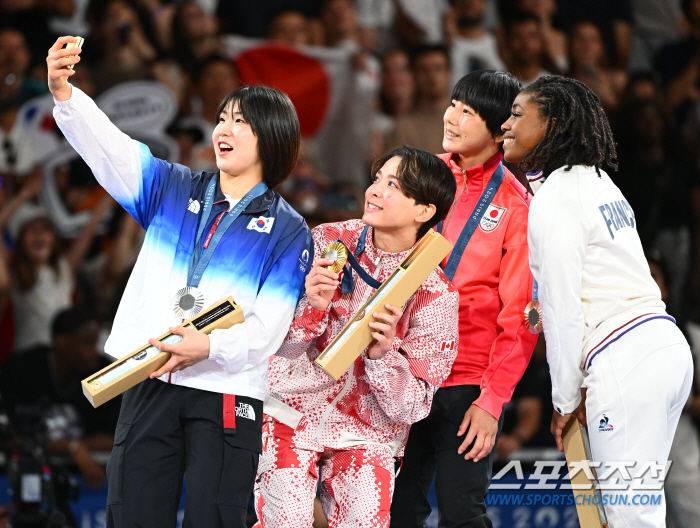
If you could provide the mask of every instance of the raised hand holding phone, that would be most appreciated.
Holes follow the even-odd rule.
[[[80,55],[82,48],[76,46],[77,42],[82,44],[83,39],[79,37],[68,36],[64,36],[57,39],[53,46],[49,49],[46,61],[48,72],[48,83],[49,89],[53,95],[55,100],[61,102],[69,99],[72,92],[71,86],[68,84],[67,79],[76,73],[72,67],[80,61]],[[73,44],[70,48],[64,46],[68,44]]]

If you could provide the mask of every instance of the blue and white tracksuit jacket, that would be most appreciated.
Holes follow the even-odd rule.
[[[194,246],[199,217],[207,185],[214,174],[207,172],[192,172],[186,167],[154,158],[147,147],[119,131],[87,95],[74,86],[71,99],[55,103],[54,116],[65,137],[88,164],[100,183],[146,230],[145,240],[119,306],[105,351],[116,358],[124,356],[182,321],[173,312],[173,297],[176,291],[186,286],[188,267]],[[225,330],[215,330],[210,336],[210,357],[169,377],[171,383],[209,391],[264,399],[268,359],[279,348],[287,333],[303,288],[305,276],[313,259],[313,240],[304,220],[274,191],[268,189],[265,194],[253,200],[229,228],[219,244],[199,284],[207,307],[231,295],[244,312],[245,322]],[[219,187],[203,240],[215,220],[229,205]]]

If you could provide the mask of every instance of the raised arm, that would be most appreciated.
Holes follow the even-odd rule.
[[[98,181],[144,228],[148,227],[168,187],[177,184],[177,179],[172,176],[178,174],[181,179],[189,177],[190,173],[188,169],[173,171],[171,165],[162,160],[154,158],[147,147],[121,132],[84,92],[68,83],[68,78],[75,73],[66,66],[78,64],[81,49],[62,49],[63,44],[76,41],[74,37],[60,37],[49,51],[47,58],[49,88],[55,99],[54,118],[66,138],[89,166]]]

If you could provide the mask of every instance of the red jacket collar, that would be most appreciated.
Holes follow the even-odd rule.
[[[484,164],[471,167],[466,170],[467,181],[474,184],[481,186],[485,185],[492,175],[503,157],[503,153],[500,151],[487,160]],[[447,153],[438,155],[448,166],[452,171],[455,177],[458,187],[464,182],[464,173],[456,161],[459,155],[455,153]]]

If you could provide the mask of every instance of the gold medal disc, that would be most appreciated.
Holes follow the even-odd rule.
[[[524,311],[525,324],[529,331],[534,334],[537,334],[541,332],[543,328],[542,319],[542,312],[540,304],[538,300],[534,300],[528,303]]]
[[[340,242],[336,241],[331,243],[321,254],[321,258],[325,258],[334,260],[334,264],[326,267],[335,273],[339,273],[344,267],[347,260],[347,248]]]

